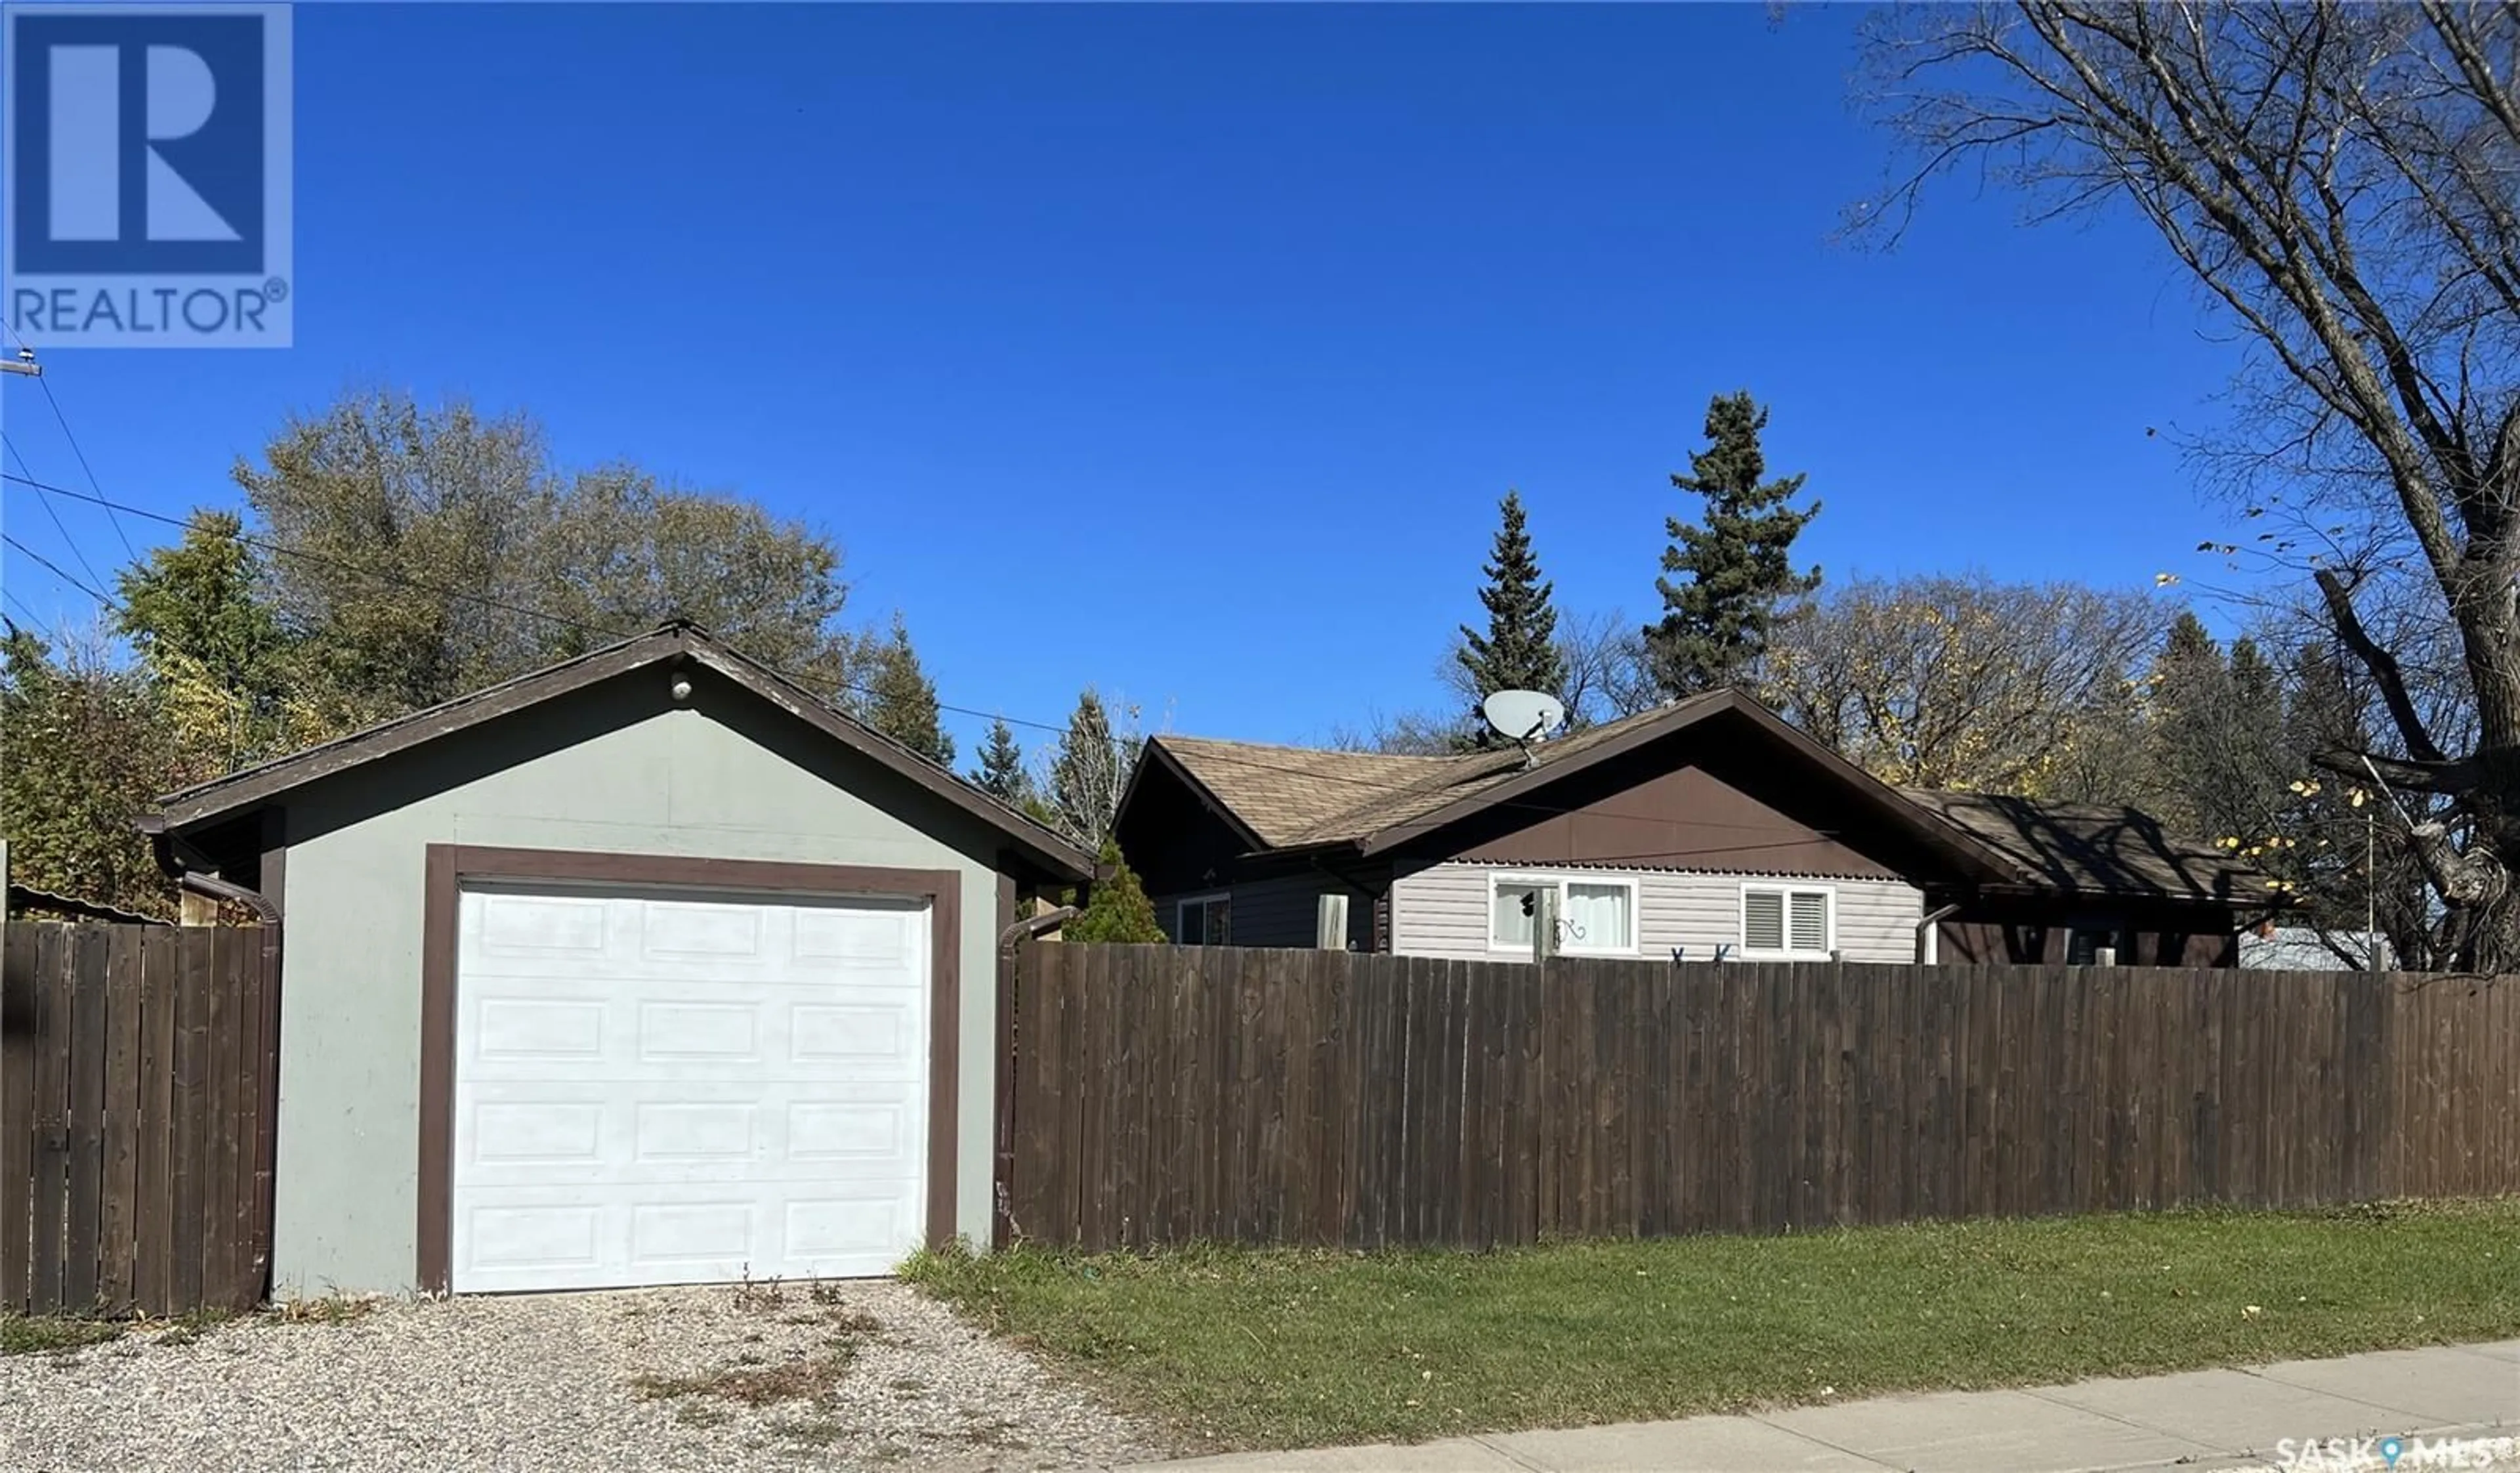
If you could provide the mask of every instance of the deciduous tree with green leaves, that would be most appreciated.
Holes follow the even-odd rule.
[[[460,400],[425,407],[405,394],[354,394],[316,414],[290,419],[268,442],[259,463],[241,460],[234,473],[267,540],[294,551],[268,567],[272,609],[283,631],[302,644],[304,694],[332,700],[349,720],[372,719],[437,703],[677,617],[696,621],[751,657],[834,691],[847,679],[857,637],[838,622],[847,596],[836,546],[822,534],[736,498],[664,485],[631,465],[569,471],[552,463],[540,427],[526,415],[484,416]]]
[[[1665,613],[1644,630],[1648,664],[1657,687],[1669,697],[1750,681],[1773,624],[1786,605],[1820,586],[1820,569],[1794,570],[1791,544],[1822,508],[1817,501],[1799,509],[1791,504],[1806,483],[1803,474],[1768,480],[1762,436],[1770,415],[1745,391],[1713,398],[1703,426],[1709,447],[1690,456],[1690,473],[1671,476],[1673,487],[1703,498],[1703,525],[1691,525],[1676,515],[1667,519],[1668,544],[1657,583]]]
[[[104,637],[58,652],[31,632],[7,622],[0,638],[0,743],[5,743],[6,760],[0,762],[0,832],[9,839],[12,876],[33,887],[161,915],[173,914],[174,892],[130,819],[151,808],[158,795],[193,776],[144,669],[107,660]]]

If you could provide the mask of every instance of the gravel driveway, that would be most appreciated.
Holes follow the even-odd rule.
[[[1122,1418],[897,1282],[862,1281],[815,1286],[718,1286],[598,1293],[381,1303],[335,1323],[263,1316],[190,1334],[138,1332],[79,1352],[0,1358],[0,1469],[85,1473],[92,1469],[720,1469],[843,1467],[948,1473],[1068,1467],[1153,1457],[1173,1450],[1156,1431]]]

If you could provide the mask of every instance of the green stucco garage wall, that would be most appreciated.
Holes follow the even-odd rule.
[[[409,1289],[415,1282],[421,968],[426,848],[434,843],[950,870],[962,874],[956,1218],[958,1232],[985,1243],[991,1220],[997,834],[963,811],[726,683],[707,678],[687,706],[670,705],[661,675],[651,672],[513,714],[331,779],[287,801],[286,915],[274,1239],[274,1292],[282,1297]]]

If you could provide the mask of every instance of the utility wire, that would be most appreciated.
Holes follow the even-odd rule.
[[[17,608],[36,633],[43,636],[49,644],[58,645],[60,641],[57,635],[23,599],[12,588],[0,584],[0,598]]]
[[[0,543],[15,549],[79,590],[86,593],[110,612],[117,607],[113,601],[78,579],[12,535],[0,531]]]
[[[544,621],[576,632],[610,640],[625,639],[643,631],[613,629],[571,617],[370,568],[349,560],[238,532],[236,542],[274,555],[317,563],[418,591]],[[1267,760],[1244,754],[1203,753],[1200,761],[1348,787],[1377,796],[1398,797],[1391,784],[1360,776]],[[94,496],[22,476],[0,473],[0,481],[112,508],[148,520],[177,527],[190,527],[189,520]],[[1006,715],[998,712],[939,702],[937,710],[1065,736],[1072,730],[1064,724]],[[880,694],[872,687],[767,667],[785,678],[809,688],[873,696]],[[1565,805],[1508,800],[1495,807],[1558,816],[1573,810]],[[1611,816],[1652,819],[1666,815],[1597,810]],[[68,578],[112,609],[114,602]],[[21,545],[21,550],[50,569],[54,566]],[[1719,827],[1756,829],[1761,826],[1742,824],[1710,824]],[[1836,837],[1832,831],[1815,830],[1824,837]]]
[[[110,523],[131,561],[136,563],[141,559],[122,526],[113,503],[105,499],[101,485],[56,396],[49,377],[38,377],[36,381],[96,497],[98,504],[105,508]]]
[[[15,459],[25,474],[22,483],[36,488],[42,506],[71,554],[93,582],[103,582],[85,557],[76,540],[68,531],[51,497],[56,490],[65,495],[77,495],[63,488],[50,487],[32,478],[31,469],[13,441],[9,441],[4,432],[0,432],[0,449],[5,449],[8,456]]]

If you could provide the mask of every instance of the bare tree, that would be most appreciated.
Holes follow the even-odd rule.
[[[1788,719],[1888,781],[1914,786],[2033,794],[2053,793],[2064,770],[2100,751],[2103,724],[2126,710],[2130,675],[2143,667],[2163,623],[2162,612],[2145,594],[2097,590],[2074,583],[2009,584],[1970,575],[1859,580],[1838,584],[1774,631],[1762,667],[1762,694]],[[2077,780],[2076,786],[2139,784],[2139,770]],[[2122,790],[2118,801],[2139,802],[2139,794]]]
[[[2382,718],[2376,752],[2328,752],[2321,760],[2342,774],[2370,758],[2393,787],[2447,799],[2451,816],[2415,831],[2424,870],[2457,933],[2447,963],[2484,969],[2520,965],[2520,898],[2510,878],[2520,832],[2520,5],[2434,0],[2409,5],[2026,3],[1906,7],[1876,20],[1867,46],[1866,98],[1913,147],[1912,167],[1864,212],[1869,228],[1895,236],[1931,178],[1960,168],[2027,190],[2037,220],[2087,207],[2130,207],[2147,221],[2253,352],[2245,455],[2253,487],[2279,486],[2251,508],[2290,507],[2288,531],[2255,543],[2308,575],[2329,638],[2366,678]],[[2439,627],[2455,661],[2444,673],[2470,736],[2457,742],[2425,711],[2406,645],[2374,625],[2380,607]]]

